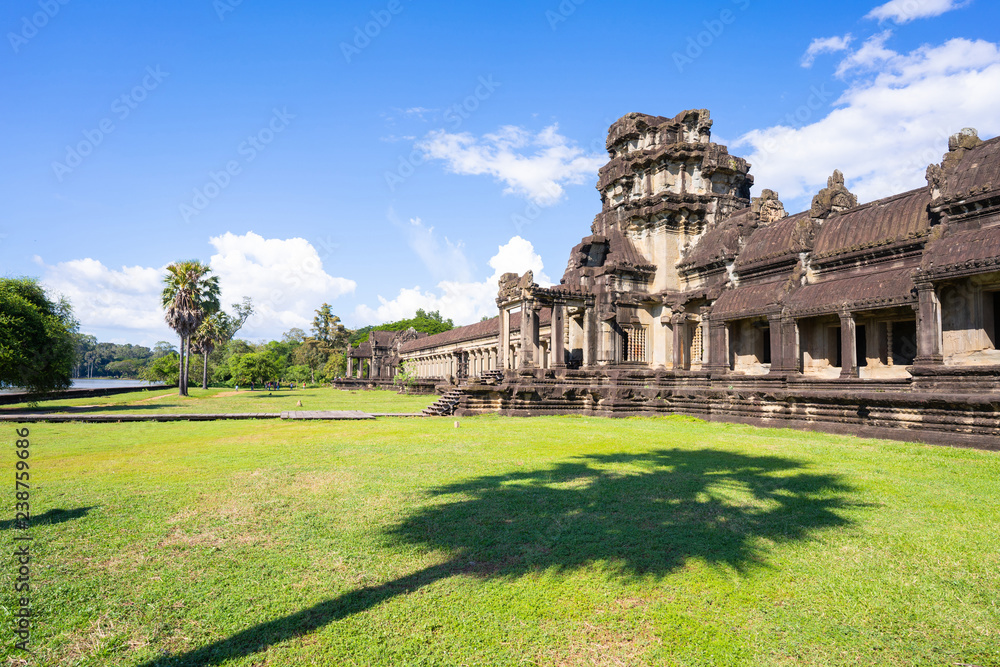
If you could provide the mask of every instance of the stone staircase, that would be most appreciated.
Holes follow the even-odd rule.
[[[462,389],[451,389],[441,396],[441,398],[433,404],[422,411],[425,416],[449,416],[453,414],[463,394]]]
[[[489,384],[501,384],[504,378],[504,371],[500,370],[492,370],[490,371],[483,371],[480,376],[483,381]]]

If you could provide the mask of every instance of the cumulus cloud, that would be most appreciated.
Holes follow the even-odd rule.
[[[836,71],[836,75],[842,78],[853,72],[861,73],[876,70],[893,60],[899,57],[898,53],[886,48],[886,44],[892,35],[892,31],[886,30],[867,39],[860,48],[851,53],[840,62]]]
[[[43,270],[41,282],[51,292],[68,298],[84,332],[95,330],[120,330],[124,332],[145,334],[145,339],[157,340],[173,334],[164,322],[160,302],[164,269],[137,266],[112,269],[95,259],[87,258],[47,265],[41,257],[35,256],[35,261]]]
[[[778,190],[791,211],[806,208],[810,199],[836,167],[844,171],[848,185],[863,202],[924,185],[926,164],[940,161],[949,135],[965,127],[976,127],[984,138],[1000,133],[1000,120],[995,111],[1000,103],[1000,49],[997,44],[981,40],[953,39],[939,46],[923,46],[905,55],[886,49],[882,34],[847,56],[841,66],[848,75],[849,86],[828,115],[800,128],[780,125],[752,131],[736,140],[734,147],[749,147],[757,186]]]
[[[320,252],[308,241],[302,238],[280,239],[266,239],[254,232],[238,235],[227,233],[209,240],[217,252],[211,256],[210,264],[220,281],[223,305],[238,301],[249,295],[254,301],[256,311],[241,336],[275,338],[292,327],[309,330],[315,310],[319,305],[355,291],[356,281],[330,275],[325,272]]]
[[[853,38],[850,34],[842,36],[836,36],[824,38],[818,38],[814,39],[807,49],[801,60],[801,66],[805,68],[810,68],[814,63],[817,56],[826,53],[832,53],[847,50]]]
[[[552,285],[551,281],[545,273],[542,258],[535,252],[532,243],[516,235],[507,243],[499,247],[497,253],[488,261],[494,275],[482,282],[464,282],[445,280],[438,283],[435,290],[423,290],[419,286],[401,289],[395,298],[389,299],[379,296],[377,307],[361,305],[356,308],[355,316],[358,321],[368,323],[380,323],[412,317],[417,309],[439,310],[444,317],[453,319],[459,325],[475,323],[485,316],[492,317],[497,314],[496,298],[499,278],[506,272],[515,272],[521,274],[528,270],[532,270],[537,283],[544,286]]]
[[[890,0],[890,1],[871,10],[865,18],[881,21],[891,20],[898,24],[904,24],[917,19],[935,17],[950,11],[961,8],[969,4],[972,0]]]
[[[317,249],[304,239],[266,239],[250,231],[242,236],[229,233],[209,239],[216,252],[208,262],[220,283],[224,308],[248,295],[253,299],[257,312],[240,334],[245,337],[276,338],[291,327],[309,328],[316,308],[323,302],[331,302],[338,297],[353,292],[356,286],[355,281],[328,275],[323,269],[322,259]],[[147,345],[158,340],[172,339],[174,335],[164,322],[160,299],[166,266],[109,268],[98,260],[87,258],[47,265],[41,257],[34,259],[43,269],[41,282],[52,292],[69,298],[83,332],[99,332],[102,340],[140,341]]]
[[[594,179],[598,168],[606,162],[607,156],[603,154],[589,154],[566,137],[558,133],[558,125],[554,124],[537,133],[515,126],[503,126],[498,132],[476,137],[468,133],[451,133],[441,130],[431,131],[417,146],[430,159],[444,160],[449,171],[464,175],[490,175],[506,185],[504,193],[522,196],[541,206],[556,204],[564,196],[564,186],[578,184]]]

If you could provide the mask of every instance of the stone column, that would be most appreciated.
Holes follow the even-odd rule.
[[[565,353],[565,304],[558,301],[553,304],[550,331],[550,341],[551,361],[550,366],[553,368],[566,368]]]
[[[685,345],[684,334],[686,327],[686,316],[683,314],[676,314],[672,317],[673,333],[673,364],[674,370],[684,370],[685,366],[684,360],[685,354]]]
[[[506,370],[509,364],[508,360],[510,340],[510,313],[508,309],[502,307],[500,311],[498,354],[498,363],[497,368],[500,370]]]
[[[582,368],[589,368],[595,365],[596,357],[596,343],[595,339],[597,331],[596,320],[596,308],[593,306],[584,308],[583,319],[583,333]]]
[[[801,372],[799,348],[799,334],[797,322],[793,317],[783,316],[781,319],[781,356],[783,363],[783,370],[787,372]],[[771,353],[774,354],[773,348]]]
[[[350,356],[348,356],[347,361],[347,375],[349,378],[353,378],[353,358]]]
[[[785,357],[782,342],[782,320],[780,315],[768,315],[770,344],[771,350],[771,364],[769,373],[778,373],[786,371],[789,365]]]
[[[709,329],[707,363],[704,362],[704,369],[716,373],[726,373],[729,369],[728,356],[729,358],[728,333],[727,324],[720,320],[710,320],[708,325]]]
[[[521,316],[521,355],[519,367],[524,369],[535,368],[539,365],[538,324],[538,315],[533,301],[523,301]]]
[[[852,313],[848,312],[840,313],[841,333],[841,356],[842,368],[840,378],[859,378],[858,363],[856,356],[857,345],[856,344],[856,324]]]
[[[917,342],[918,350],[913,364],[943,364],[942,343],[942,318],[940,301],[932,283],[928,282],[921,282],[916,285],[918,293],[917,320]],[[888,355],[891,359],[891,348]]]

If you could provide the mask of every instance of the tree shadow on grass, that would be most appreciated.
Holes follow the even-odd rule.
[[[449,560],[382,584],[352,591],[299,612],[256,626],[189,653],[154,660],[144,665],[213,665],[262,650],[458,573],[481,578],[514,578],[540,571],[568,571],[598,565],[612,577],[665,576],[692,559],[740,570],[766,564],[771,545],[806,540],[816,531],[850,525],[840,510],[859,505],[849,499],[854,490],[836,475],[807,472],[800,463],[788,458],[751,456],[707,449],[691,451],[673,449],[640,454],[622,454],[581,457],[544,469],[477,478],[429,490],[431,501],[385,532],[389,546],[416,545],[449,553]]]
[[[66,510],[58,508],[50,510],[40,515],[33,515],[27,525],[28,528],[33,528],[45,525],[49,525],[61,523],[85,517],[89,511],[96,508],[96,506],[90,506]],[[22,523],[15,519],[0,521],[0,531],[5,531],[16,527],[21,529]]]

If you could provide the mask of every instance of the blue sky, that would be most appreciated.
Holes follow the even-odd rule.
[[[586,233],[601,204],[594,186],[608,125],[629,111],[669,116],[693,107],[712,110],[714,139],[752,162],[757,186],[778,190],[789,212],[802,210],[836,167],[863,201],[922,185],[926,164],[940,160],[950,134],[971,125],[986,139],[1000,132],[1000,6],[985,0],[906,0],[824,3],[723,0],[696,3],[573,1],[446,3],[415,0],[360,2],[197,0],[139,3],[68,0],[8,0],[0,11],[1,129],[6,140],[0,156],[0,275],[37,275],[50,290],[70,297],[84,330],[108,341],[146,343],[173,338],[157,305],[163,266],[188,257],[212,262],[228,303],[250,294],[260,311],[243,333],[252,340],[276,337],[294,325],[305,329],[324,300],[352,327],[408,316],[418,307],[436,309],[464,324],[493,313],[496,273],[527,270],[557,282],[573,245]]]

